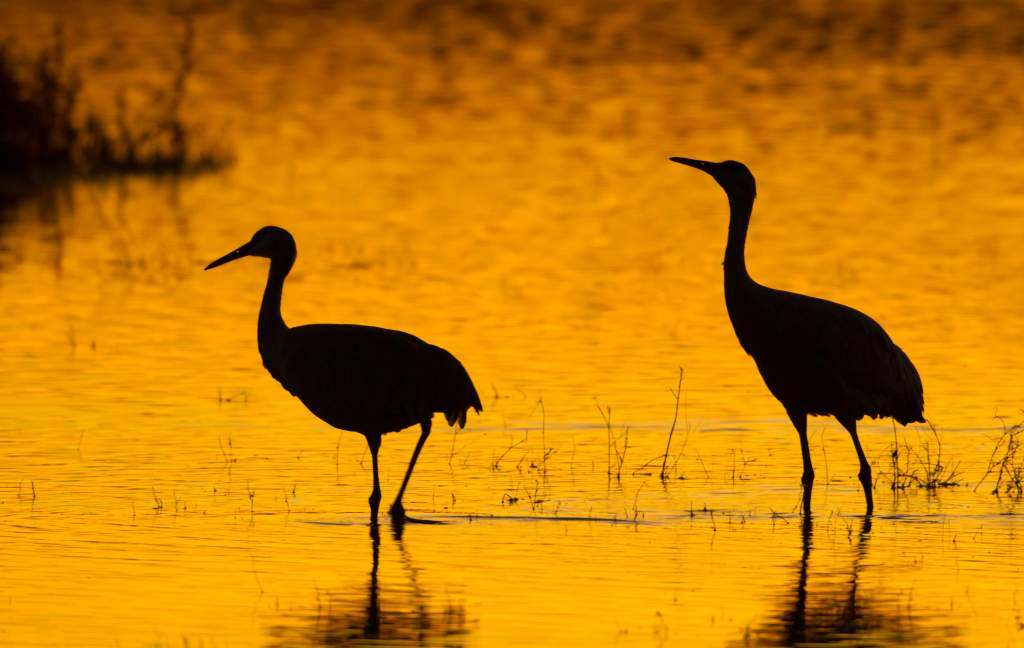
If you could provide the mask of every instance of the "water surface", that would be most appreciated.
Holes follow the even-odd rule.
[[[235,150],[237,164],[224,172],[172,181],[131,178],[72,183],[19,204],[0,220],[0,354],[4,379],[0,397],[0,643],[15,645],[330,645],[379,640],[445,645],[634,644],[777,645],[815,643],[1007,646],[1022,642],[1018,505],[977,488],[1002,417],[1019,421],[1024,389],[1021,278],[1024,267],[1024,129],[1020,116],[1020,7],[868,3],[851,15],[812,3],[788,11],[761,4],[735,11],[651,2],[622,7],[491,3],[443,9],[409,3],[332,8],[302,1],[262,10],[230,1],[195,13],[196,61],[184,114]],[[817,482],[810,524],[798,517],[800,460],[796,435],[729,329],[720,283],[727,213],[724,196],[709,178],[666,162],[667,155],[744,160],[760,183],[747,255],[751,274],[766,284],[842,301],[872,314],[914,360],[925,382],[927,416],[941,434],[943,456],[960,464],[964,485],[932,494],[916,489],[891,497],[888,477],[893,429],[888,421],[862,421],[862,438],[877,478],[875,517],[866,525],[849,437],[830,419],[811,419]],[[405,329],[454,352],[470,370],[487,410],[456,435],[437,425],[405,498],[410,514],[445,524],[408,526],[399,540],[386,524],[375,539],[365,521],[371,475],[364,440],[318,421],[264,373],[255,346],[256,315],[267,264],[251,258],[205,274],[201,268],[270,222],[292,230],[300,249],[282,307],[287,323],[354,322]],[[94,105],[112,105],[121,87],[140,105],[171,76],[181,20],[165,3],[116,3],[99,15],[70,2],[10,3],[0,12],[3,35],[28,48],[60,19]],[[386,437],[381,456],[385,500],[395,493],[417,435],[409,431]],[[667,480],[658,479],[680,366],[686,372]],[[915,450],[932,440],[927,426],[895,431]],[[611,433],[625,454],[620,472],[599,407],[611,409]]]

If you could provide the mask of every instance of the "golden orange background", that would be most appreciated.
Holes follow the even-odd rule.
[[[0,236],[0,645],[328,645],[379,641],[455,645],[776,645],[794,642],[794,618],[802,621],[805,640],[843,644],[1012,645],[1022,642],[1019,506],[978,487],[1002,417],[1019,421],[1024,383],[1024,182],[1022,106],[1024,6],[1012,2],[552,3],[498,1],[456,3],[135,3],[9,2],[0,9],[0,33],[26,53],[62,24],[70,60],[82,70],[85,101],[111,112],[119,92],[141,111],[171,76],[186,12],[195,27],[195,61],[183,111],[192,126],[234,150],[236,163],[224,171],[180,179],[122,178],[68,183],[3,212]],[[885,477],[894,432],[889,421],[862,421],[862,438],[876,473],[877,516],[865,531],[853,449],[832,419],[811,419],[812,451],[818,472],[813,533],[806,536],[798,514],[800,461],[796,434],[736,342],[725,312],[720,267],[728,217],[724,194],[708,177],[666,162],[667,155],[744,160],[759,180],[747,265],[761,283],[841,301],[871,314],[912,357],[924,380],[927,415],[966,483],[932,495],[915,489],[893,498]],[[383,533],[376,599],[365,510],[371,477],[363,439],[320,423],[264,372],[256,350],[254,328],[267,265],[251,258],[205,274],[201,269],[267,223],[291,230],[300,253],[283,298],[287,323],[358,322],[407,330],[458,355],[476,382],[487,410],[457,436],[437,425],[405,499],[410,512],[448,524],[409,526],[402,541]],[[417,434],[387,436],[382,451],[385,502],[396,489]],[[650,462],[664,451],[679,366],[686,372],[670,480],[662,484]],[[629,442],[620,479],[608,476],[608,434],[596,406],[611,407],[613,434]],[[895,431],[916,449],[931,439],[927,426]],[[376,638],[365,632],[374,600],[382,623]]]

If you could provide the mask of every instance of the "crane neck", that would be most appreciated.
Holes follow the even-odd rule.
[[[270,258],[271,262],[258,320],[258,343],[261,354],[265,356],[279,336],[288,330],[281,314],[281,304],[284,280],[290,271],[295,261],[295,253],[291,252]]]
[[[731,284],[751,281],[745,263],[745,244],[754,200],[753,196],[738,196],[729,194],[730,217],[728,237],[723,266],[724,264],[726,283]]]

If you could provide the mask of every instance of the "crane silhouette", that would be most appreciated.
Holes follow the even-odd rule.
[[[401,331],[350,324],[318,324],[290,327],[285,324],[280,309],[284,281],[298,254],[292,235],[281,227],[267,226],[257,231],[249,242],[207,265],[206,271],[246,256],[269,258],[270,266],[258,320],[258,349],[268,372],[315,415],[334,427],[360,433],[366,438],[372,457],[373,489],[369,499],[372,521],[376,520],[381,498],[378,470],[378,454],[383,434],[419,424],[421,433],[390,513],[401,521],[406,515],[401,501],[419,455],[431,431],[432,414],[442,411],[449,425],[464,427],[469,407],[480,413],[483,408],[473,384],[463,365],[447,351]]]
[[[821,299],[761,286],[748,275],[745,262],[745,242],[756,192],[755,178],[744,164],[731,160],[717,163],[672,156],[671,161],[690,166],[710,174],[726,192],[730,209],[729,231],[724,261],[725,296],[728,313],[741,347],[752,357],[769,391],[781,402],[800,437],[803,465],[804,507],[808,511],[814,476],[806,430],[807,415],[833,415],[850,434],[860,462],[859,480],[863,485],[868,515],[873,511],[871,469],[857,435],[856,424],[864,415],[874,418],[890,416],[902,425],[923,421],[923,387],[915,366],[875,320],[853,308]]]

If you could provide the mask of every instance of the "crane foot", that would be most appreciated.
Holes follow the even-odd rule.
[[[866,505],[866,514],[870,516],[873,512],[873,503],[872,482],[870,469],[860,471],[858,476],[864,490]]]
[[[389,509],[389,513],[392,518],[405,518],[405,511],[404,507],[400,501],[395,501]]]

